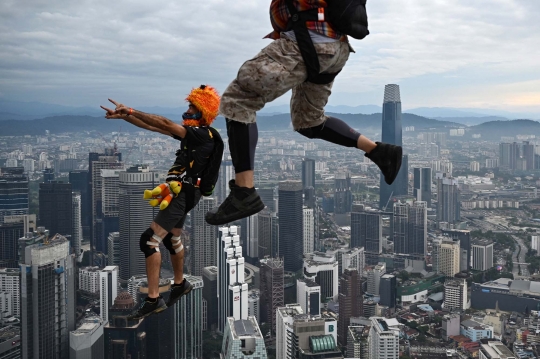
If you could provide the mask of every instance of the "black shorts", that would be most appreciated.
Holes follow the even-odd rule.
[[[187,215],[198,203],[201,197],[201,193],[199,188],[183,188],[177,197],[173,198],[171,202],[164,210],[160,210],[154,220],[155,224],[156,223],[164,229],[169,232],[174,228],[182,228],[184,224]],[[187,199],[192,199],[191,201],[187,201]]]

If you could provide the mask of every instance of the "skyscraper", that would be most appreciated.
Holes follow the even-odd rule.
[[[120,236],[120,232],[113,232],[109,233],[108,240],[108,249],[107,264],[110,266],[120,266],[121,264],[120,255],[121,249]]]
[[[131,278],[132,276],[146,273],[144,253],[141,252],[139,244],[140,236],[150,225],[159,209],[152,207],[144,200],[142,195],[145,189],[153,189],[158,183],[158,173],[150,171],[148,167],[144,166],[132,167],[119,174],[119,192],[120,240],[120,277],[125,280]]]
[[[382,119],[382,142],[402,146],[402,122],[401,103],[399,86],[394,84],[389,84],[385,86]],[[384,176],[380,175],[380,197],[379,208],[384,209],[392,196],[405,195],[408,193],[408,157],[404,154],[402,162],[401,168],[394,182],[389,186],[384,180]]]
[[[218,273],[218,268],[215,266],[210,266],[203,269],[203,298],[207,303],[207,321],[206,326],[207,330],[215,330],[218,322],[218,299],[217,295],[218,291],[217,285]]]
[[[321,299],[324,303],[328,300],[338,300],[339,270],[339,265],[334,255],[327,254],[327,253],[316,252],[311,254],[306,255],[303,265],[303,274],[305,278],[312,279],[321,286]]]
[[[257,189],[257,191],[267,210],[272,213],[277,212],[278,208],[277,207],[277,200],[275,194],[275,188],[260,188],[262,189]]]
[[[429,167],[422,168],[413,168],[414,178],[414,182],[413,186],[414,190],[414,195],[417,201],[423,201],[427,203],[427,208],[431,207],[431,185],[432,181],[431,168]]]
[[[283,257],[285,270],[295,272],[302,268],[303,240],[303,212],[302,207],[303,203],[302,198],[302,183],[299,181],[284,181],[279,183],[279,257]]]
[[[381,277],[380,286],[380,304],[386,306],[390,308],[395,308],[396,306],[397,293],[396,286],[397,285],[395,275],[386,274]]]
[[[452,224],[460,220],[460,192],[457,179],[451,177],[447,177],[446,174],[440,173],[436,173],[437,185],[437,222],[445,222]]]
[[[179,302],[174,307],[174,312],[177,334],[174,336],[175,340],[175,350],[176,358],[202,358],[203,340],[203,288],[204,284],[202,278],[189,275],[184,276],[194,287],[192,291],[181,298]]]
[[[19,167],[5,168],[0,168],[0,224],[4,223],[4,216],[21,215],[25,215],[29,213],[28,183],[28,177],[24,172],[24,167]]]
[[[339,295],[339,310],[338,333],[338,343],[343,347],[347,347],[347,333],[351,317],[360,317],[363,313],[363,295],[361,287],[361,277],[356,269],[345,269],[340,278]]]
[[[465,279],[452,279],[446,281],[444,285],[444,306],[445,310],[454,311],[461,311],[467,309],[467,283]]]
[[[20,296],[20,277],[21,273],[20,269],[6,268],[0,268],[0,293],[5,293],[11,298],[12,306],[12,313],[10,314],[20,317],[20,303],[21,305]]]
[[[334,184],[334,214],[343,214],[351,211],[352,205],[351,179],[349,173],[339,173],[335,175]]]
[[[382,212],[363,205],[353,205],[353,209],[351,213],[351,239],[350,248],[356,248],[365,247],[365,260],[367,264],[377,264],[379,254],[382,253],[382,236],[383,232],[382,227]]]
[[[432,257],[433,271],[437,273],[442,273],[448,277],[452,277],[456,274],[460,272],[460,245],[459,241],[443,240],[434,240],[433,245]]]
[[[298,278],[296,283],[297,287],[297,301],[300,305],[304,313],[314,316],[321,316],[321,287],[314,280],[306,278]]]
[[[233,317],[237,320],[247,318],[248,306],[248,286],[244,281],[244,266],[245,260],[242,256],[242,249],[236,225],[229,227],[219,227],[217,268],[218,266],[218,330],[222,333],[224,333],[226,322],[228,317]]]
[[[24,254],[21,252],[21,302],[22,358],[69,358],[69,331],[75,330],[75,296],[74,259],[69,250],[69,242],[65,237],[59,236],[43,243],[31,245],[25,248]]]
[[[471,249],[471,234],[469,230],[443,230],[443,234],[451,238],[454,242],[459,242],[460,254],[460,267],[459,265],[461,271],[470,269]]]
[[[118,266],[107,266],[99,272],[99,279],[100,301],[100,316],[104,324],[108,323],[109,319],[109,308],[113,305],[116,298],[118,294],[118,274],[119,270]]]
[[[33,215],[26,215],[4,216],[4,224],[0,224],[0,268],[18,268],[19,252],[19,239],[25,236],[28,232],[33,232],[37,229],[36,222],[36,216],[32,214]]]
[[[486,271],[493,267],[493,254],[494,252],[493,247],[494,245],[492,241],[483,239],[478,239],[472,242],[472,269],[482,271]]]
[[[394,252],[401,254],[409,254],[426,255],[427,251],[427,211],[426,202],[422,202],[406,203],[398,202],[394,204],[394,223],[393,228]]]
[[[245,319],[237,320],[231,317],[227,318],[223,340],[222,348],[220,358],[227,359],[238,359],[250,357],[262,359],[268,358],[264,338],[261,332],[255,317],[250,316]]]
[[[284,305],[284,263],[282,258],[265,258],[260,260],[260,274],[261,282],[260,286],[261,302],[261,317],[263,321],[269,324],[272,332],[275,332],[276,328],[276,309]]]
[[[79,170],[75,171],[69,171],[69,181],[72,185],[72,192],[79,192],[81,196],[81,219],[82,231],[81,238],[90,238],[90,229],[92,217],[91,218],[92,209],[91,194],[89,191],[89,175],[87,170]]]
[[[315,160],[307,158],[302,159],[302,183],[303,189],[305,189],[309,187],[311,187],[315,188]]]
[[[314,252],[314,236],[315,230],[313,208],[303,208],[303,225],[304,229],[303,238],[303,254],[310,253]]]
[[[190,247],[190,274],[197,276],[203,276],[203,268],[216,265],[218,260],[216,256],[218,249],[216,241],[218,234],[217,227],[207,223],[204,218],[207,212],[216,206],[216,197],[202,197],[199,202],[191,212]]]
[[[235,178],[234,175],[234,168],[230,159],[224,159],[221,164],[220,171],[217,183],[216,183],[214,195],[217,199],[218,203],[222,203],[228,195],[230,191],[229,185],[229,181]]]
[[[278,228],[278,218],[276,212],[271,212],[266,208],[258,213],[258,247],[259,245],[258,253],[260,260],[266,256],[271,257],[274,255],[274,245],[278,236],[276,232]],[[277,247],[276,243],[275,247]]]
[[[119,232],[119,173],[124,169],[101,169],[102,192],[102,206],[101,210],[102,214],[101,234],[98,236],[100,240],[96,242],[96,250],[105,254],[108,254],[107,240],[110,232]]]
[[[69,332],[69,340],[70,350],[69,359],[84,359],[88,358],[97,359],[105,359],[104,336],[104,323],[97,315],[92,317],[87,317],[81,321],[80,325],[76,330]]]
[[[370,348],[370,359],[399,359],[399,344],[400,330],[397,321],[392,321],[389,319],[378,317],[371,317],[370,319],[372,323],[369,336]]]
[[[81,215],[81,208],[82,204],[81,199],[81,194],[77,192],[72,192],[72,234],[70,239],[69,237],[72,252],[75,253],[76,260],[81,253],[81,247],[83,236],[82,222]]]
[[[73,206],[72,187],[70,183],[52,181],[47,183],[40,183],[39,196],[39,213],[38,224],[48,229],[52,235],[58,233],[69,238],[73,235]]]
[[[256,264],[259,257],[259,244],[258,237],[259,233],[258,226],[259,225],[258,214],[257,214],[241,219],[241,241],[242,247],[244,251],[244,256],[247,262],[251,264]]]
[[[381,262],[367,272],[367,292],[376,296],[380,295],[380,284],[381,278],[386,272],[386,263]]]

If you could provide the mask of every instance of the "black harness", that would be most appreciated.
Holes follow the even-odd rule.
[[[339,73],[320,73],[320,65],[315,47],[312,40],[306,25],[306,21],[319,21],[319,9],[317,8],[302,11],[298,11],[294,5],[292,0],[285,0],[291,17],[288,26],[288,30],[293,30],[303,59],[306,66],[308,76],[306,81],[316,84],[327,84],[332,82]]]

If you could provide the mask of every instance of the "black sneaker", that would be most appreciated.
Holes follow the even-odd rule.
[[[143,318],[148,316],[152,314],[156,314],[167,309],[167,305],[161,296],[160,296],[153,302],[148,301],[148,298],[145,299],[138,310],[132,314],[127,317],[128,320],[135,320]]]
[[[368,154],[367,153],[364,155],[374,162],[380,169],[384,175],[385,181],[389,185],[393,183],[400,169],[402,160],[402,147],[400,146],[378,142],[376,141],[377,147]]]
[[[193,285],[188,281],[184,278],[183,282],[179,285],[175,285],[171,286],[171,289],[169,297],[167,303],[167,307],[170,307],[174,305],[182,296],[186,295],[193,290]]]
[[[233,221],[247,217],[257,213],[264,209],[264,204],[255,189],[249,189],[244,187],[240,187],[235,184],[235,180],[229,181],[230,194],[220,206],[209,211],[205,217],[206,222],[212,225],[221,225],[229,223]]]

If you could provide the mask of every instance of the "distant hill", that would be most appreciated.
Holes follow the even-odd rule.
[[[509,119],[504,117],[492,116],[487,116],[483,117],[434,117],[432,118],[441,121],[448,121],[453,122],[460,123],[467,126],[473,126],[481,124],[486,122],[499,121],[509,121]]]
[[[493,121],[487,122],[474,126],[468,128],[466,132],[466,137],[472,137],[473,134],[480,134],[482,140],[487,140],[500,141],[502,136],[532,135],[540,137],[540,122],[522,119],[524,120]]]

